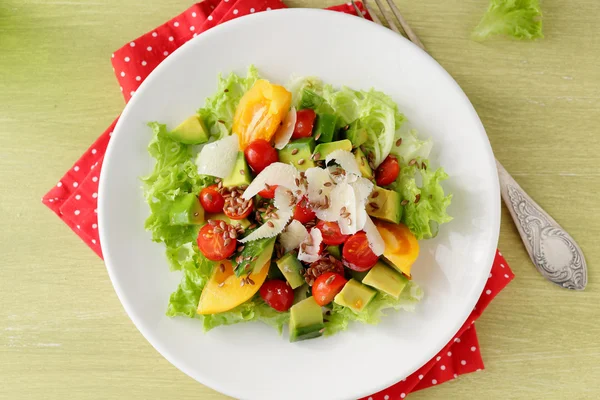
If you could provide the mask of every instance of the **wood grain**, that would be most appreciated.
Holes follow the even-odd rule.
[[[101,261],[40,202],[40,198],[124,107],[109,61],[110,54],[128,40],[141,34],[188,7],[191,2],[180,0],[66,0],[5,0],[0,3],[0,216],[0,243],[2,266],[0,278],[0,399],[200,398],[217,400],[223,396],[193,381],[168,363],[144,340],[123,311]],[[486,370],[410,396],[414,399],[600,399],[600,318],[599,271],[600,203],[597,194],[600,183],[600,68],[600,11],[595,0],[543,3],[545,39],[531,44],[499,39],[480,44],[469,40],[469,33],[487,6],[484,0],[431,0],[418,2],[398,1],[401,11],[435,58],[454,76],[473,103],[485,125],[497,157],[531,196],[571,233],[585,252],[589,268],[589,288],[583,293],[566,292],[545,281],[533,268],[505,209],[499,246],[518,277],[494,302],[477,324]],[[288,3],[293,6],[326,6],[337,1],[298,0]]]

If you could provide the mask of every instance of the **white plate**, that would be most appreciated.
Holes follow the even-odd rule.
[[[435,355],[459,329],[478,300],[490,270],[498,237],[500,212],[498,180],[493,155],[483,127],[470,102],[452,78],[426,53],[391,31],[358,18],[329,11],[298,9],[260,13],[227,23],[198,36],[172,54],[144,82],[125,109],[115,129],[102,169],[99,200],[99,228],[107,269],[118,296],[131,319],[148,341],[176,367],[200,382],[226,394],[242,399],[352,399],[374,393],[408,376]],[[153,163],[146,150],[151,134],[145,123],[156,120],[173,126],[202,106],[205,97],[215,92],[217,73],[233,71],[244,74],[248,64],[255,64],[266,78],[283,84],[293,74],[318,76],[330,83],[364,90],[373,87],[390,94],[421,135],[433,137],[435,145],[431,158],[434,165],[443,165],[450,176],[444,187],[455,196],[449,210],[455,221],[443,226],[437,238],[421,242],[421,254],[413,269],[415,279],[427,294],[415,313],[395,312],[377,326],[353,324],[347,332],[328,338],[293,343],[259,322],[218,328],[205,335],[198,320],[165,317],[169,296],[179,283],[180,273],[169,271],[161,245],[152,242],[143,225],[149,211],[143,199],[139,177],[149,173]]]

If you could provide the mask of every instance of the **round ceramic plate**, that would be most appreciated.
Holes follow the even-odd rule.
[[[148,341],[176,367],[200,382],[233,397],[247,399],[353,399],[374,393],[408,376],[435,355],[459,329],[478,300],[490,270],[498,237],[500,212],[498,181],[494,159],[486,133],[473,107],[454,80],[430,56],[394,32],[359,18],[329,11],[298,9],[267,12],[244,17],[207,31],[173,53],[145,80],[122,114],[109,145],[101,175],[99,214],[100,235],[107,268],[118,296],[131,319]],[[442,164],[450,176],[444,186],[454,197],[449,211],[455,220],[443,226],[437,238],[421,242],[421,254],[413,268],[415,281],[423,287],[426,296],[414,313],[392,312],[377,326],[353,324],[348,331],[331,337],[293,343],[259,322],[217,328],[204,335],[199,320],[165,317],[169,297],[182,277],[179,272],[170,272],[160,244],[153,243],[143,224],[150,211],[144,201],[139,177],[150,173],[153,162],[146,149],[152,135],[146,123],[157,120],[171,127],[195,112],[216,89],[217,73],[244,73],[250,64],[255,64],[264,77],[278,83],[286,83],[292,74],[317,76],[334,85],[363,89],[375,88],[391,95],[420,135],[434,139],[434,149],[430,158],[434,166]]]

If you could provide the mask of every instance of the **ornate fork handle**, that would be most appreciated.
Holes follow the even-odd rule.
[[[538,271],[550,281],[564,288],[578,290],[583,290],[587,283],[587,267],[582,251],[572,237],[549,215],[534,201],[528,196],[497,160],[497,165],[500,181],[502,198],[507,206],[521,236],[529,255]]]

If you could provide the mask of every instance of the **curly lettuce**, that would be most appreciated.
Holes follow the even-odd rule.
[[[531,40],[539,38],[543,38],[542,27],[542,13],[538,0],[491,0],[488,9],[477,26],[475,28],[472,34],[474,40],[481,41],[493,35],[504,35],[523,40]]]
[[[249,66],[246,77],[242,77],[234,73],[230,73],[226,78],[219,74],[218,81],[217,90],[215,94],[205,100],[205,105],[197,111],[203,120],[209,132],[212,141],[220,139],[230,134],[231,132],[236,108],[243,95],[250,89],[259,78],[258,71],[254,66]]]

